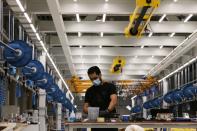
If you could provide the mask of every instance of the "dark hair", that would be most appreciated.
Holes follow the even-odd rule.
[[[98,66],[93,66],[89,68],[87,73],[90,74],[96,73],[98,75],[102,74],[101,73],[101,71]]]

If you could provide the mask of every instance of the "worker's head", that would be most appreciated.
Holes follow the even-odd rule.
[[[93,83],[96,87],[97,86],[101,84],[102,80],[101,76],[101,72],[98,66],[92,66],[94,67],[90,67],[88,70],[88,72],[87,72],[90,79]]]

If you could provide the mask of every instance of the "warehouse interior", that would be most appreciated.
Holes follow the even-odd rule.
[[[5,131],[85,131],[89,131],[93,128],[101,128],[100,131],[104,128],[118,128],[119,131],[142,131],[137,129],[133,130],[127,126],[137,125],[144,128],[144,131],[196,131],[197,127],[197,7],[197,0],[0,0],[0,130]],[[97,114],[97,118],[91,121],[90,117],[90,113],[84,113],[84,105],[88,90],[95,86],[88,73],[88,69],[94,66],[100,67],[102,80],[113,84],[116,90],[117,102],[115,106],[116,110],[116,114],[108,118],[99,116],[95,111],[93,115]]]

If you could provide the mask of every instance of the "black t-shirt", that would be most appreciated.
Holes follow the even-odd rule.
[[[94,86],[94,85],[87,90],[85,96],[85,103],[89,103],[89,106],[94,107],[99,107],[101,111],[107,109],[109,105],[111,100],[110,97],[113,94],[117,94],[115,85],[114,84],[105,82],[106,83],[102,83],[104,84],[98,86]],[[115,109],[111,112],[114,112],[115,114]]]

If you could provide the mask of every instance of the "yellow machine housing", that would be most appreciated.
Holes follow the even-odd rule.
[[[137,36],[137,38],[140,38],[151,18],[156,8],[158,8],[159,4],[160,4],[160,0],[136,0],[136,7],[133,13],[133,14],[130,15],[130,21],[128,25],[125,29],[124,31],[125,35],[126,38],[127,36],[127,38],[131,36]]]
[[[111,67],[110,72],[113,73],[117,74],[122,73],[122,70],[126,63],[126,61],[124,57],[121,57],[120,56],[116,57],[113,61],[113,63]]]
[[[147,76],[145,80],[142,82],[140,82],[140,83],[136,88],[140,90],[135,90],[133,93],[136,95],[138,95],[144,92],[145,90],[149,89],[154,85],[159,85],[158,81],[155,77],[148,75],[150,76]]]

